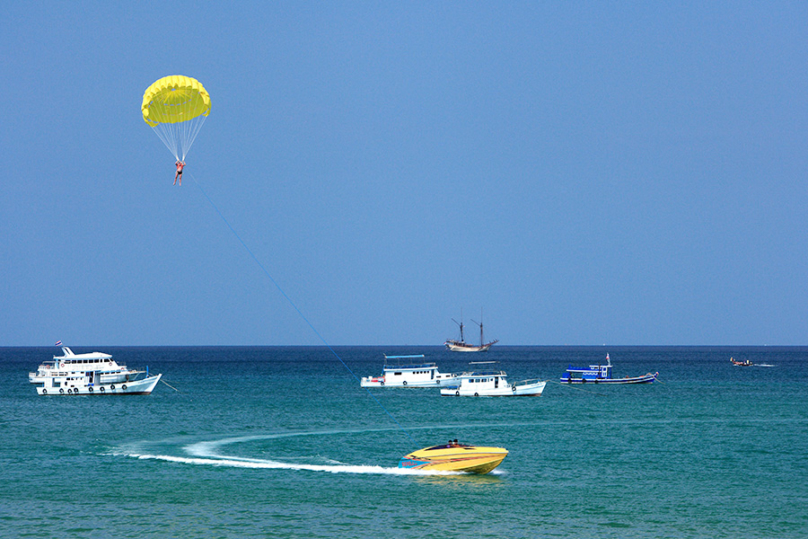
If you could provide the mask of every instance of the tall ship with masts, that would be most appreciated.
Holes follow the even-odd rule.
[[[472,344],[466,342],[464,336],[464,324],[461,310],[461,321],[457,322],[456,320],[452,319],[459,327],[460,331],[460,339],[458,340],[447,339],[444,344],[450,351],[463,352],[487,352],[492,345],[496,344],[499,340],[495,340],[485,343],[484,336],[481,310],[481,320],[479,323],[473,320],[471,321],[480,327],[480,344],[479,346]]]

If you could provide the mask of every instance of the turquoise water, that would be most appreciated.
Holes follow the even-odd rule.
[[[538,377],[551,380],[541,398],[450,398],[428,389],[373,389],[379,401],[407,431],[406,435],[326,348],[74,348],[74,352],[104,351],[113,354],[119,362],[161,373],[178,392],[160,383],[151,396],[109,397],[39,397],[26,376],[58,348],[0,348],[0,470],[0,537],[610,537],[808,537],[808,348],[496,347],[486,356],[455,355],[438,347],[348,347],[335,350],[358,376],[380,375],[384,354],[423,353],[445,371],[463,371],[470,359],[498,360],[512,381]],[[396,462],[409,451],[449,440],[506,447],[511,453],[494,473],[485,476],[401,474]],[[609,351],[616,377],[659,371],[661,383],[641,386],[569,387],[555,383],[569,363],[584,365],[602,360]],[[730,366],[730,356],[773,366],[744,368]]]

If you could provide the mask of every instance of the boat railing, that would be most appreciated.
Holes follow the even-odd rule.
[[[517,387],[521,386],[532,385],[542,382],[542,380],[537,378],[535,379],[530,379],[512,383],[512,387]]]

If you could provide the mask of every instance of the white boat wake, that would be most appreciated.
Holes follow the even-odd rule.
[[[221,453],[220,449],[228,445],[247,442],[299,436],[355,433],[360,431],[320,431],[234,437],[210,441],[196,442],[184,445],[180,448],[189,456],[181,456],[164,454],[160,451],[150,451],[148,447],[162,442],[142,442],[124,445],[110,452],[111,454],[146,460],[154,460],[195,465],[261,469],[298,470],[317,472],[361,474],[421,476],[436,476],[469,475],[461,472],[417,470],[394,467],[344,464],[329,460],[332,464],[317,464],[286,462],[278,460],[240,457]]]
[[[411,475],[460,475],[454,472],[447,472],[411,470],[402,468],[388,468],[380,466],[344,465],[320,465],[287,463],[278,461],[259,459],[248,459],[232,457],[220,458],[178,457],[166,455],[141,455],[131,454],[127,456],[143,459],[151,459],[188,464],[233,467],[240,468],[303,470],[321,472],[362,474]]]

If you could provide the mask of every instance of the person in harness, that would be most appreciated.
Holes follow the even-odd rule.
[[[179,160],[175,163],[176,167],[176,171],[174,183],[171,185],[176,185],[179,180],[179,184],[181,187],[183,169],[185,165],[186,165],[184,161],[179,161]]]

